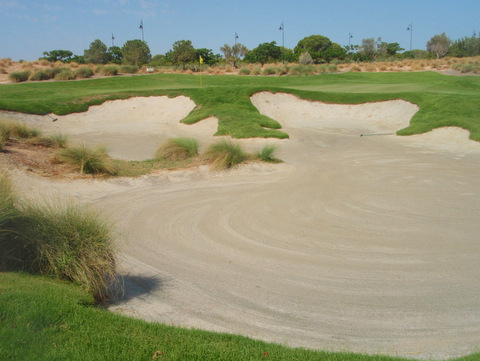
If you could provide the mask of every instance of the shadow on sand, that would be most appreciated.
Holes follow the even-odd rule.
[[[160,290],[168,284],[166,278],[141,275],[125,274],[121,274],[116,277],[114,284],[110,288],[111,295],[110,298],[110,303],[113,305],[117,305],[128,302],[132,299],[141,297]]]

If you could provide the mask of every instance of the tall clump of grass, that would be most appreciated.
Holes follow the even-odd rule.
[[[84,78],[89,78],[94,75],[94,73],[92,69],[90,67],[86,66],[82,66],[75,70],[74,74],[75,78],[81,78],[86,79]]]
[[[10,126],[11,126],[11,135],[23,139],[28,139],[40,136],[41,135],[41,131],[40,130],[36,128],[20,122],[12,122]]]
[[[58,133],[48,136],[43,136],[34,138],[29,142],[34,145],[47,147],[52,148],[66,148],[68,137],[69,136],[59,133]]]
[[[56,74],[55,73],[54,79],[57,80],[71,80],[75,79],[75,74],[69,69],[63,69],[63,70]]]
[[[273,145],[265,145],[260,151],[256,153],[257,160],[258,159],[264,161],[264,162],[277,163],[281,162],[276,156],[275,158],[275,153],[277,150],[277,146]]]
[[[80,208],[70,203],[55,202],[43,204],[29,203],[23,205],[21,209],[21,223],[18,227],[17,241],[22,248],[19,255],[22,262],[22,268],[28,271],[71,281],[81,285],[93,294],[97,300],[106,300],[109,283],[115,278],[115,259],[113,249],[113,237],[110,224],[98,213],[86,208]]]
[[[185,160],[194,157],[198,154],[198,150],[199,146],[197,140],[190,138],[171,138],[164,144],[160,146],[156,153],[156,158],[161,159],[172,161],[176,161]]]
[[[120,72],[123,73],[133,74],[138,72],[138,67],[134,65],[122,65],[120,68]]]
[[[246,67],[244,67],[240,69],[238,73],[240,75],[250,75],[251,71],[251,69]]]
[[[109,76],[113,76],[118,75],[120,68],[116,65],[107,65],[99,68],[99,73],[103,75]]]
[[[29,78],[29,80],[34,81],[41,81],[49,79],[49,77],[46,72],[42,69],[37,69],[39,70],[34,71]]]
[[[14,206],[16,199],[10,179],[4,171],[0,170],[0,256],[5,255],[9,252],[4,246],[7,239],[9,235],[9,230],[13,222],[17,216],[17,212]],[[4,262],[3,258],[1,263],[0,261],[0,267]]]
[[[112,160],[107,153],[105,148],[101,147],[94,148],[90,148],[83,144],[82,145],[69,147],[58,152],[58,156],[60,160],[77,167],[80,172],[84,174],[107,174],[111,175],[115,174],[115,169]]]
[[[229,141],[224,140],[213,144],[209,146],[204,154],[204,158],[213,168],[220,169],[227,169],[239,164],[243,162],[247,159],[247,154],[244,152],[239,144],[236,144]]]
[[[8,123],[0,122],[0,151],[1,151],[10,137],[11,132],[11,128]]]
[[[114,254],[112,225],[100,214],[88,208],[81,208],[71,203],[59,202],[41,204],[32,202],[27,202],[17,199],[9,177],[4,172],[0,170],[0,270],[16,270],[21,269],[29,272],[42,274],[75,282],[79,284],[92,293],[97,300],[101,301],[107,299],[107,289],[114,277],[116,267]]]
[[[9,79],[10,81],[18,83],[19,82],[23,82],[28,80],[31,73],[30,70],[27,70],[23,71],[19,71],[13,72],[9,74]]]

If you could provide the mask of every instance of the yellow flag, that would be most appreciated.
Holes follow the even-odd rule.
[[[200,64],[203,64],[203,59],[201,55],[199,57]]]

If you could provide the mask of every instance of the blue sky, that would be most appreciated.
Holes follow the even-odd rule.
[[[239,36],[238,41],[251,49],[264,42],[276,41],[278,45],[282,45],[282,34],[279,28],[281,21],[285,22],[285,47],[292,48],[304,37],[314,34],[321,34],[342,45],[348,45],[348,34],[353,33],[352,44],[360,44],[363,38],[380,37],[387,42],[398,42],[405,49],[410,49],[410,33],[406,28],[413,22],[413,49],[425,49],[427,41],[434,35],[444,32],[453,40],[480,32],[480,0],[341,0],[317,1],[255,0],[194,0],[158,0],[57,0],[43,1],[21,0],[0,0],[0,58],[35,60],[42,56],[42,52],[58,49],[69,50],[80,56],[96,38],[110,46],[113,32],[116,45],[121,47],[127,40],[141,39],[140,21],[143,17],[145,41],[149,44],[152,55],[163,54],[171,49],[173,43],[178,40],[191,40],[195,48],[210,48],[217,54],[224,43],[233,44],[235,33]]]

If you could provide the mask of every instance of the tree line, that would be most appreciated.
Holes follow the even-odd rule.
[[[264,64],[282,62],[290,63],[297,62],[303,64],[317,64],[335,62],[372,62],[378,60],[413,58],[440,58],[444,56],[465,57],[480,55],[480,36],[474,34],[470,37],[464,37],[453,42],[443,33],[434,36],[427,42],[425,50],[404,51],[397,42],[391,43],[384,42],[381,38],[371,38],[363,39],[360,45],[342,46],[321,35],[311,35],[300,40],[293,49],[286,48],[277,45],[275,41],[262,43],[251,50],[239,42],[233,45],[225,44],[219,48],[223,55],[213,53],[212,49],[202,48],[196,49],[190,40],[180,40],[175,42],[167,53],[152,56],[146,41],[136,40],[128,40],[122,47],[112,46],[108,48],[101,40],[94,40],[82,55],[75,55],[69,50],[59,50],[45,51],[42,58],[51,61],[104,64],[111,63],[141,66],[147,64],[151,66],[182,66],[185,71],[188,63],[198,63],[200,59],[207,65],[213,65],[220,62],[226,62],[237,68],[239,62]]]

